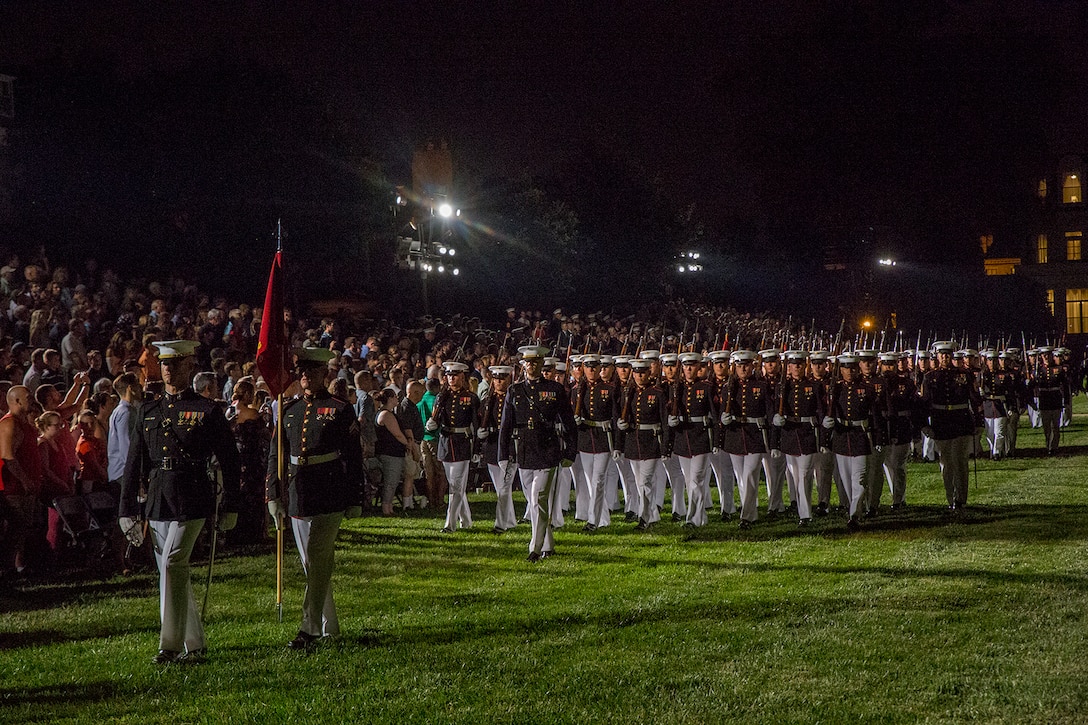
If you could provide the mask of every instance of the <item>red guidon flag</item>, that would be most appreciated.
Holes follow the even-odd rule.
[[[284,291],[282,251],[277,251],[271,269],[262,313],[260,334],[256,356],[256,364],[269,389],[272,396],[279,396],[291,382],[288,370],[287,357],[288,353],[284,322]]]

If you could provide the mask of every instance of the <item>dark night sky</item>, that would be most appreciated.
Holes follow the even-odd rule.
[[[16,2],[0,5],[0,67],[29,68],[47,57],[110,54],[129,77],[154,77],[206,56],[254,59],[306,88],[361,134],[390,175],[406,178],[412,147],[430,133],[449,135],[459,165],[478,173],[549,172],[593,144],[611,147],[662,178],[677,200],[697,199],[703,217],[720,226],[734,225],[772,237],[789,227],[818,228],[831,235],[871,225],[888,225],[941,249],[952,238],[967,248],[980,225],[994,224],[1030,186],[1041,155],[1088,149],[1084,136],[1088,57],[1083,41],[1088,22],[1085,4],[1076,2],[708,3],[534,4],[531,10],[514,3],[333,3],[319,12],[289,3],[210,3]]]

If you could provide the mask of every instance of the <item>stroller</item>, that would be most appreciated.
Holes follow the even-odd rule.
[[[59,556],[101,574],[111,573],[116,563],[114,538],[119,533],[116,526],[117,504],[112,495],[104,490],[81,495],[68,495],[54,499],[53,507],[60,519],[63,534],[66,540],[63,547],[58,546]]]

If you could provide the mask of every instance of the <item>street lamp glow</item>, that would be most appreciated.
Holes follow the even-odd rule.
[[[442,203],[438,209],[439,214],[444,218],[448,218],[452,216],[454,212],[453,207],[448,203]]]
[[[447,248],[443,246],[439,246],[438,249],[438,253],[441,255],[445,255],[447,252]]]

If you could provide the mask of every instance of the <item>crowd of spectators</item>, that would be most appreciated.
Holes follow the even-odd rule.
[[[51,265],[43,250],[25,259],[16,253],[0,254],[0,416],[0,556],[0,577],[61,569],[58,560],[72,541],[55,501],[104,491],[116,496],[127,453],[129,429],[140,401],[162,391],[154,341],[185,339],[200,341],[195,392],[223,403],[242,454],[244,509],[227,543],[262,544],[268,535],[264,504],[264,481],[272,423],[272,402],[254,361],[261,322],[260,302],[213,297],[185,280],[127,280],[90,258],[78,269]],[[530,341],[552,345],[560,358],[571,351],[634,352],[637,348],[689,345],[698,350],[735,344],[768,344],[785,335],[805,336],[804,328],[793,331],[771,315],[753,315],[730,309],[671,302],[645,305],[624,315],[613,312],[565,313],[510,309],[487,325],[479,318],[455,313],[448,318],[368,319],[348,313],[312,318],[284,312],[292,346],[321,346],[341,353],[329,362],[329,390],[354,404],[361,423],[364,452],[375,482],[369,496],[376,512],[392,516],[395,506],[442,509],[446,483],[435,455],[436,440],[421,427],[439,390],[441,362],[455,358],[469,365],[478,394],[485,399],[490,389],[489,366],[511,362],[519,345]]]

